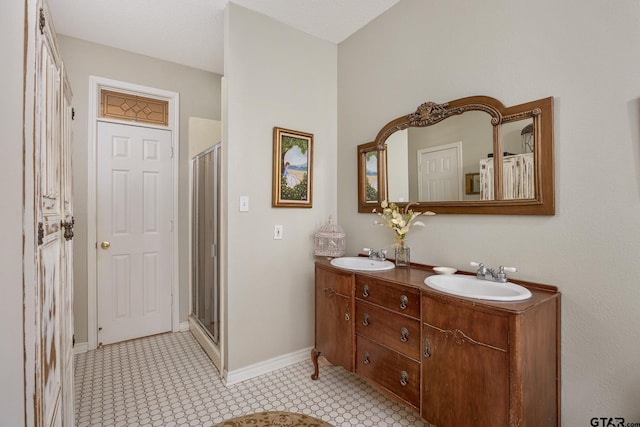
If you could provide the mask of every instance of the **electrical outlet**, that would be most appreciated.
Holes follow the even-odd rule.
[[[277,240],[283,239],[283,226],[281,225],[275,225],[274,228],[274,239]]]

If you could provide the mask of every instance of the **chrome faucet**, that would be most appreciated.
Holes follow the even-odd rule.
[[[370,259],[372,260],[385,261],[386,259],[387,250],[383,250],[375,251],[369,248],[363,248],[363,251],[365,251]]]
[[[507,279],[506,272],[515,272],[518,270],[514,267],[509,267],[499,266],[498,271],[488,268],[482,263],[474,262],[470,262],[470,266],[478,267],[476,274],[477,278],[481,280],[486,280],[493,281],[501,283],[506,283]]]

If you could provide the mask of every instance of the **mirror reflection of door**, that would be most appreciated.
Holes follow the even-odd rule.
[[[462,114],[450,117],[435,124],[424,127],[411,127],[405,130],[394,132],[386,141],[388,157],[388,167],[387,171],[389,200],[398,202],[407,201],[450,201],[479,200],[479,194],[466,195],[464,191],[464,173],[479,173],[479,160],[487,157],[493,150],[493,128],[490,115],[483,111],[468,111]],[[426,188],[420,192],[417,186],[425,184],[418,175],[419,153],[424,150],[439,150],[445,145],[454,141],[459,141],[459,156],[456,164],[459,169],[455,185],[447,194],[426,196]],[[405,191],[408,185],[408,197],[404,195]],[[399,157],[404,161],[393,161]]]
[[[418,201],[444,201],[459,200],[462,196],[461,192],[462,174],[462,143],[459,142],[450,144],[418,150],[417,154],[418,164]]]

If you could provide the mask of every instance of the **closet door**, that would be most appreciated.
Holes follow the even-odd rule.
[[[70,135],[70,127],[63,125],[67,114],[62,111],[70,108],[70,96],[63,97],[63,82],[61,61],[55,45],[55,35],[45,1],[38,10],[38,29],[36,37],[36,61],[33,167],[24,169],[33,171],[33,216],[35,232],[33,267],[34,283],[26,283],[25,295],[32,300],[25,304],[25,346],[26,360],[33,361],[33,367],[26,366],[26,395],[27,425],[44,426],[73,426],[73,382],[72,353],[72,319],[71,315],[72,273],[70,238],[66,239],[72,232],[72,226],[67,219],[72,213],[71,188],[67,181],[70,174],[70,162],[62,160],[69,155],[70,146],[64,142]]]
[[[66,78],[64,78],[62,101],[62,167],[61,182],[63,206],[62,210],[63,218],[63,274],[61,288],[61,318],[62,326],[61,330],[62,350],[62,384],[63,388],[62,403],[63,426],[74,426],[74,398],[73,375],[74,344],[73,287],[73,241],[75,220],[73,214],[73,195],[71,153],[72,132],[71,121],[73,119],[72,94],[70,86]]]
[[[36,160],[35,180],[36,186],[37,254],[37,283],[36,324],[38,329],[36,348],[36,397],[36,424],[48,426],[61,425],[62,356],[61,339],[61,319],[60,300],[62,280],[62,248],[63,236],[61,224],[62,216],[61,181],[61,131],[60,127],[61,111],[61,73],[58,56],[54,46],[50,26],[44,25],[39,42],[39,60],[37,72],[36,107],[40,114],[36,119],[37,134],[35,152]],[[42,8],[40,14],[45,14]],[[45,23],[50,20],[45,18]]]

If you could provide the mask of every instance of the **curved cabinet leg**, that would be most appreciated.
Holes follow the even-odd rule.
[[[314,348],[311,351],[311,358],[314,368],[314,372],[311,376],[312,381],[313,380],[317,380],[319,375],[318,358],[321,353],[321,352]]]

